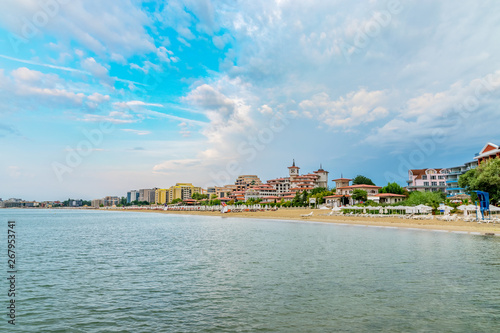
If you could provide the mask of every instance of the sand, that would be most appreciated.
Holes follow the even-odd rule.
[[[174,211],[152,210],[131,210],[127,209],[126,211],[143,212],[152,212],[168,214],[181,214],[225,217],[287,220],[307,222],[319,222],[360,225],[372,226],[426,229],[453,232],[500,236],[500,224],[454,221],[441,221],[436,219],[430,220],[417,220],[388,217],[379,217],[373,218],[358,216],[326,216],[330,210],[308,209],[280,209],[276,211],[243,212],[222,214],[218,212],[194,211]],[[310,213],[313,212],[312,217],[301,217],[301,215]]]

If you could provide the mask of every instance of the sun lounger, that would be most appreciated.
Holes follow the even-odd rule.
[[[301,217],[311,217],[313,214],[313,212],[312,212],[308,214],[301,214]]]

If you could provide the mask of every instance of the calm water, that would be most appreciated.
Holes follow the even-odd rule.
[[[149,213],[42,210],[0,210],[1,232],[2,276],[6,276],[6,239],[8,218],[17,220],[17,323],[13,330],[4,315],[0,326],[1,331],[46,332],[372,332],[498,332],[500,328],[500,238],[422,231],[223,218],[177,216]],[[4,277],[0,286],[1,308],[6,309],[8,285]]]

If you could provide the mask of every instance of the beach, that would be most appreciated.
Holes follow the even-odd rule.
[[[416,229],[424,229],[440,231],[454,232],[487,235],[500,235],[500,224],[456,221],[440,221],[435,218],[431,220],[420,220],[406,219],[395,217],[374,217],[374,218],[359,216],[336,215],[326,216],[331,210],[311,209],[279,209],[275,211],[264,211],[228,213],[223,214],[219,212],[201,211],[181,211],[147,210],[127,209],[124,211],[138,212],[153,212],[167,214],[176,214],[213,216],[237,218],[267,219],[278,220],[287,220],[301,222],[313,222],[345,224],[386,227],[390,227]],[[300,216],[310,214],[312,211],[312,216],[306,217]]]

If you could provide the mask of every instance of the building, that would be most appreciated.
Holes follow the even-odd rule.
[[[245,201],[249,200],[250,199],[265,199],[269,197],[273,197],[274,200],[277,196],[276,195],[277,193],[275,188],[268,184],[263,184],[258,186],[254,186],[250,188],[245,191]]]
[[[102,199],[93,199],[91,202],[91,206],[94,207],[98,208],[102,206],[100,205],[104,206],[104,200]]]
[[[500,148],[498,145],[491,143],[487,143],[481,150],[474,158],[478,163],[478,165],[489,160],[497,158],[500,158]]]
[[[212,194],[216,194],[216,186],[212,186],[214,187],[207,187],[207,194],[209,198],[210,198]]]
[[[292,166],[288,167],[289,173],[289,177],[285,177],[268,180],[267,184],[272,186],[276,191],[276,195],[282,197],[293,195],[294,196],[296,192],[310,191],[315,188],[322,187],[327,188],[328,176],[328,171],[323,170],[321,164],[318,170],[308,174],[300,175],[300,168],[295,165],[295,161],[293,160]]]
[[[374,196],[376,198],[372,200],[381,204],[393,204],[405,200],[406,196],[404,195],[389,193],[379,193]]]
[[[155,193],[157,188],[154,188],[150,189],[140,189],[139,192],[138,201],[141,202],[155,203],[155,197],[156,193]]]
[[[136,190],[132,190],[128,192],[127,193],[127,203],[130,203],[134,201],[138,201],[139,199],[140,192]]]
[[[459,177],[468,171],[473,169],[478,166],[478,161],[474,160],[463,165],[449,168],[450,171],[446,179],[446,191],[447,197],[454,197],[458,195],[462,195],[466,194],[463,188],[459,187],[458,183]]]
[[[69,200],[68,204],[70,208],[71,207],[79,207],[83,206],[83,200],[79,199],[81,200]]]
[[[450,168],[438,168],[436,169],[431,168],[427,169],[409,169],[409,178],[407,182],[408,184],[407,188],[409,192],[413,191],[430,192],[446,192],[446,181],[447,177],[450,172]]]
[[[235,190],[236,186],[237,185],[226,185],[228,186],[220,187],[215,186],[214,188],[214,192],[210,194],[214,194],[218,197],[216,198],[221,198],[230,197],[233,191]]]
[[[251,186],[261,185],[263,183],[257,175],[239,175],[235,182],[237,192],[238,191],[244,191],[250,187]]]
[[[333,180],[336,184],[336,194],[334,195],[324,197],[325,202],[327,206],[336,207],[348,205],[353,205],[357,202],[351,197],[354,190],[359,189],[367,192],[367,200],[371,200],[376,202],[380,202],[381,197],[378,192],[381,188],[380,186],[361,184],[354,185],[350,185],[351,179],[341,177],[337,179]]]
[[[23,199],[11,198],[10,199],[3,201],[0,202],[0,207],[5,208],[18,208],[23,206]]]
[[[328,176],[329,172],[322,169],[322,165],[320,163],[320,168],[316,171],[312,172],[320,177],[315,181],[317,182],[316,185],[318,187],[328,188]]]
[[[174,186],[171,186],[168,190],[168,195],[167,202],[169,203],[176,199],[182,199],[180,200],[190,199],[194,193],[198,193],[202,195],[203,191],[200,187],[196,187],[189,183],[178,183]]]
[[[116,196],[106,196],[103,200],[103,204],[105,207],[109,207],[116,206],[119,204],[120,200],[120,198]]]
[[[155,191],[155,201],[154,199],[155,204],[165,204],[169,202],[169,192],[167,189],[163,189],[157,188]]]
[[[289,176],[285,178],[280,178],[272,179],[267,181],[267,184],[272,186],[276,191],[277,195],[280,196],[288,194],[290,191],[290,185],[291,185]]]

